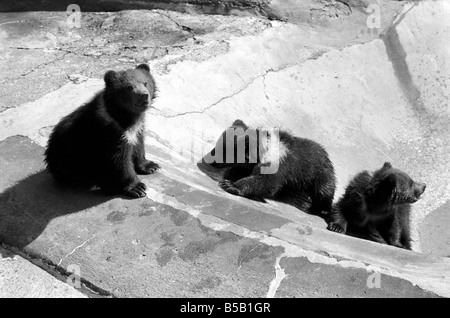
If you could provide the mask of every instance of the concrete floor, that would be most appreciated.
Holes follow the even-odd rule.
[[[81,29],[67,29],[65,12],[0,13],[0,172],[0,241],[16,248],[30,258],[44,261],[50,270],[66,275],[71,266],[79,266],[83,284],[102,296],[135,297],[419,297],[450,296],[450,260],[450,246],[448,233],[449,167],[449,115],[447,86],[450,82],[449,52],[444,44],[450,33],[450,6],[441,0],[433,3],[390,7],[383,16],[383,26],[375,32],[347,17],[324,24],[294,24],[249,17],[189,15],[165,11],[126,11],[111,13],[83,13]],[[215,181],[197,167],[198,160],[210,149],[218,135],[237,117],[252,125],[281,126],[297,135],[314,139],[325,145],[336,167],[339,196],[351,176],[363,169],[374,169],[389,161],[428,185],[425,197],[414,205],[413,229],[415,253],[329,232],[323,220],[278,202],[257,203],[223,193]],[[60,118],[78,106],[103,87],[102,76],[106,70],[132,67],[141,62],[149,62],[160,91],[155,110],[148,112],[147,155],[162,165],[162,171],[143,179],[148,187],[147,198],[136,200],[58,189],[44,170],[43,151],[50,131]],[[370,288],[368,281],[375,271],[381,275],[379,288]],[[333,25],[347,25],[348,31],[338,30]]]

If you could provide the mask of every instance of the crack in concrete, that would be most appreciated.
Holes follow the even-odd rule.
[[[16,80],[22,77],[25,77],[30,74],[37,70],[42,68],[55,62],[63,60],[67,55],[72,53],[75,54],[74,52],[58,48],[52,48],[55,50],[66,52],[60,56],[56,57],[55,59],[42,63],[33,68],[32,68],[16,77],[8,77],[1,81],[0,84],[3,84],[7,82],[12,80]],[[10,49],[27,50],[43,50],[47,48],[38,48],[18,47],[9,47]]]
[[[21,74],[21,75],[19,76],[24,77],[28,75],[36,70],[51,64],[64,59],[66,56],[66,55],[70,54],[70,52],[66,52],[61,56],[54,59],[48,62],[43,62],[45,63],[40,64],[34,68],[33,68],[26,72]]]
[[[242,87],[229,95],[222,97],[217,101],[210,105],[200,110],[189,111],[172,115],[168,115],[160,114],[160,116],[167,118],[173,118],[187,115],[198,114],[202,114],[206,111],[219,104],[225,100],[232,98],[237,95],[244,91],[257,80],[261,78],[265,79],[268,74],[272,72],[274,73],[283,70],[287,68],[296,66],[298,64],[287,64],[275,69],[271,68],[265,71],[264,73],[257,76],[247,83]],[[153,108],[160,112],[162,111],[157,108]]]
[[[340,0],[336,0],[336,2],[338,2],[346,6],[350,12],[350,14],[353,14],[353,11],[351,7],[346,1]]]
[[[278,289],[281,284],[281,283],[287,276],[285,273],[283,268],[281,268],[280,263],[281,259],[286,255],[284,253],[282,254],[276,258],[275,265],[275,277],[271,282],[269,286],[269,289],[266,296],[268,298],[274,298]]]
[[[27,21],[25,20],[19,20],[15,21],[11,21],[2,23],[0,23],[0,26],[9,24],[20,23],[24,21]]]
[[[181,24],[172,18],[170,15],[164,14],[162,12],[158,11],[157,13],[160,15],[165,17],[175,24],[183,31],[185,31],[191,34],[192,34],[193,29],[192,29],[189,27]],[[196,37],[192,36],[194,40],[196,39],[194,38]]]
[[[395,27],[400,24],[405,17],[414,7],[418,5],[418,2],[412,2],[414,3],[407,2],[403,7],[394,17],[392,21],[392,25],[389,27]],[[407,6],[410,5],[410,7],[404,11],[405,7]]]
[[[268,95],[267,90],[266,78],[264,75],[263,80],[263,89],[266,100],[267,100],[268,104],[270,104],[270,99]]]
[[[20,256],[51,275],[62,282],[67,283],[67,279],[72,273],[67,272],[64,268],[56,266],[53,262],[48,259],[43,258],[37,255],[17,248],[13,246],[8,245],[2,242],[0,245],[4,248]],[[84,294],[91,298],[97,298],[100,296],[114,297],[113,293],[110,292],[100,287],[95,285],[89,281],[81,277],[80,277],[82,285],[79,291]]]
[[[77,250],[82,247],[90,241],[97,236],[98,233],[97,233],[90,238],[81,244],[76,247],[69,253],[58,262],[57,267],[58,268],[65,259],[71,255]]]

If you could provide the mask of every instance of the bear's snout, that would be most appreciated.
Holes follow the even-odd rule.
[[[146,93],[140,93],[138,96],[139,101],[144,102],[148,101],[148,96],[150,96]]]
[[[424,192],[426,188],[426,184],[424,183],[415,183],[414,188],[414,193],[417,199],[421,198],[420,197]]]
[[[146,93],[138,93],[135,98],[136,103],[135,101],[136,106],[141,107],[147,107],[149,102],[149,95]]]

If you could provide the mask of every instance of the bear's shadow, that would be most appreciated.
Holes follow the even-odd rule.
[[[42,170],[20,181],[0,194],[0,242],[22,249],[33,241],[44,231],[47,226],[54,218],[78,212],[101,204],[113,198],[104,194],[99,191],[92,191],[68,188],[60,188],[46,170]]]
[[[276,201],[281,202],[292,206],[308,214],[312,214],[310,211],[311,201],[308,195],[303,193],[295,193],[283,192],[283,194],[278,196],[272,200]],[[205,156],[202,160],[197,163],[198,169],[215,181],[218,182],[222,181],[226,168],[215,168],[205,162]],[[250,175],[250,172],[241,176],[242,178],[246,177]],[[252,200],[251,197],[247,199]],[[231,181],[237,181],[236,179]],[[262,202],[257,200],[255,201]]]

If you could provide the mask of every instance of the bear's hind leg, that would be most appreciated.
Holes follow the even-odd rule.
[[[398,217],[394,217],[390,226],[388,233],[387,243],[390,245],[400,248],[404,248],[403,244],[401,242],[401,233],[402,229],[401,229]]]
[[[409,220],[408,218],[408,223],[405,223],[404,220],[401,220],[400,227],[401,227],[400,231],[401,231],[400,237],[400,241],[404,249],[412,250],[411,243],[411,238],[409,224]]]
[[[330,214],[332,209],[332,204],[335,190],[334,186],[328,185],[330,186],[325,186],[320,189],[314,189],[307,191],[311,199],[311,207],[310,212],[314,214],[322,216],[326,216]]]
[[[367,233],[367,238],[371,240],[372,241],[382,244],[388,244],[382,236],[374,224],[368,224],[366,231],[367,230],[366,235]]]

